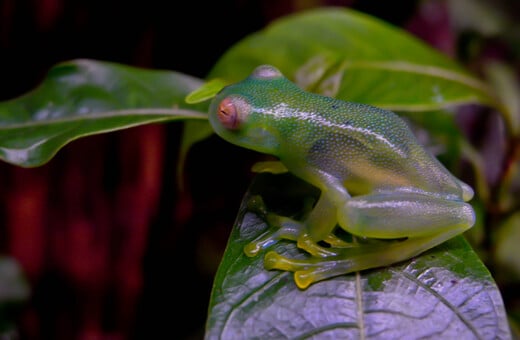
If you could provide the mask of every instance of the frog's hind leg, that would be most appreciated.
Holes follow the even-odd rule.
[[[427,194],[408,192],[391,192],[360,196],[347,200],[338,214],[339,225],[345,230],[355,235],[372,238],[393,239],[407,237],[424,237],[451,231],[455,229],[461,232],[471,227],[475,221],[475,215],[471,206],[460,200],[451,200]]]
[[[394,192],[390,194],[378,194],[355,197],[346,201],[343,208],[337,212],[340,226],[347,231],[360,236],[388,240],[371,243],[360,243],[358,247],[344,248],[335,248],[336,256],[332,256],[325,259],[315,257],[299,260],[287,258],[273,252],[267,252],[264,262],[266,269],[279,269],[294,272],[295,283],[301,288],[306,288],[312,283],[332,277],[356,271],[385,266],[409,259],[463,232],[472,226],[475,218],[473,210],[470,205],[461,201],[452,201],[430,195]]]

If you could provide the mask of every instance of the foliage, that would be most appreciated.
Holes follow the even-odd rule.
[[[49,72],[46,79],[40,87],[27,95],[0,104],[0,157],[9,162],[27,167],[40,165],[48,161],[59,149],[72,140],[85,136],[139,125],[184,118],[204,119],[205,115],[188,110],[184,100],[186,95],[201,84],[201,80],[173,72],[141,70],[121,65],[85,60],[76,60],[58,65]]]
[[[472,165],[478,197],[472,202],[479,213],[479,225],[484,224],[499,209],[501,217],[519,209],[514,199],[520,177],[518,170],[518,101],[514,91],[507,91],[515,86],[507,68],[497,65],[488,67],[489,82],[477,77],[455,62],[403,31],[376,19],[347,9],[325,8],[298,14],[281,19],[236,44],[216,64],[207,78],[229,83],[240,80],[259,64],[272,64],[305,89],[347,100],[372,104],[406,114],[419,134],[423,130],[429,131],[424,143],[431,148],[441,145],[446,152],[438,155],[461,178],[460,168],[467,162]],[[259,176],[246,196],[214,283],[210,305],[206,337],[215,339],[225,335],[291,337],[313,335],[328,332],[336,336],[361,332],[371,338],[395,336],[402,333],[418,332],[419,319],[428,324],[420,329],[425,336],[440,332],[447,336],[462,328],[476,338],[509,338],[509,332],[500,295],[490,274],[468,244],[460,236],[404,264],[332,279],[315,285],[306,291],[297,290],[286,273],[268,272],[261,267],[261,256],[251,259],[243,257],[242,246],[265,227],[246,210],[249,196],[256,192],[268,196],[273,179]],[[39,88],[19,98],[0,103],[0,159],[25,167],[37,166],[49,161],[62,146],[78,138],[154,122],[185,120],[185,129],[179,161],[181,165],[191,145],[213,133],[205,120],[207,104],[192,94],[187,104],[185,97],[202,84],[202,80],[170,71],[146,70],[93,60],[74,60],[54,67]],[[508,124],[507,165],[494,188],[489,188],[485,177],[483,157],[458,127],[454,118],[455,107],[463,104],[478,104],[498,111]],[[287,210],[282,203],[288,199],[273,194],[273,210],[301,214],[302,207]],[[298,187],[287,190],[295,200],[314,195]],[[276,246],[280,252],[297,252],[293,244],[283,243]],[[293,312],[287,321],[279,316],[281,310]],[[409,305],[396,305],[396,294]],[[383,321],[395,326],[380,330]],[[512,228],[513,222],[504,222],[505,227]],[[504,246],[512,247],[507,241],[500,241]],[[478,292],[476,305],[473,292]]]
[[[268,227],[256,214],[248,209],[248,200],[259,194],[286,216],[301,212],[305,203],[302,197],[311,197],[317,193],[313,188],[289,175],[281,176],[261,175],[256,178],[244,200],[229,240],[229,244],[215,279],[215,287],[210,306],[211,313],[208,320],[207,339],[279,338],[300,339],[314,336],[319,337],[351,339],[387,339],[406,338],[410,333],[416,338],[467,338],[486,339],[491,338],[508,339],[509,331],[502,304],[502,299],[491,276],[463,237],[459,236],[410,261],[386,268],[336,277],[315,285],[303,291],[297,288],[288,272],[264,271],[262,257],[248,258],[241,249],[251,240],[263,233]],[[292,242],[274,246],[277,251],[292,257],[302,255]],[[309,191],[304,195],[287,194],[297,192]]]

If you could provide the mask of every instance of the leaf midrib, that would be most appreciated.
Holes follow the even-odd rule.
[[[7,124],[0,127],[0,130],[4,130],[22,128],[42,126],[47,126],[52,124],[56,124],[76,122],[88,120],[105,119],[121,116],[146,116],[159,115],[195,119],[208,119],[208,115],[199,111],[184,109],[168,109],[146,108],[141,109],[132,109],[116,110],[97,112],[91,114],[79,115],[75,115],[64,117],[42,120],[29,121],[22,123]]]
[[[404,60],[394,60],[390,61],[345,61],[344,65],[345,69],[352,68],[357,68],[378,69],[396,71],[430,76],[448,80],[463,84],[486,94],[492,93],[492,89],[484,83],[475,78],[453,70],[429,64],[419,64]]]
[[[356,278],[355,284],[356,290],[356,300],[358,319],[357,317],[357,322],[360,334],[360,340],[364,340],[366,339],[365,330],[364,318],[363,301],[362,299],[363,295],[361,284],[361,276],[359,271],[355,272]]]

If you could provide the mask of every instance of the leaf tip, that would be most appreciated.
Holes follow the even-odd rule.
[[[185,98],[186,103],[190,104],[194,104],[202,102],[208,100],[212,98],[223,88],[229,83],[220,78],[215,78],[203,84],[202,86],[188,94]]]

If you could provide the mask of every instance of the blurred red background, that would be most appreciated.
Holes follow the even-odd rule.
[[[186,172],[187,191],[180,193],[176,184],[176,169],[181,123],[144,126],[79,140],[67,145],[49,164],[33,169],[22,169],[4,163],[0,164],[0,251],[18,260],[30,284],[32,295],[19,314],[18,329],[21,339],[73,339],[202,338],[212,281],[242,197],[252,176],[249,170],[256,154],[227,144],[215,137],[196,145],[189,155]],[[0,100],[8,99],[24,93],[37,85],[50,67],[60,61],[76,58],[92,58],[151,68],[170,69],[203,78],[226,49],[246,35],[261,28],[276,17],[316,5],[345,5],[367,12],[400,26],[406,26],[448,54],[454,54],[454,39],[445,16],[426,16],[417,10],[419,1],[386,2],[382,1],[241,1],[189,2],[94,0],[0,0]]]

